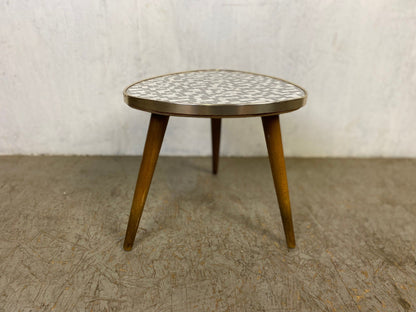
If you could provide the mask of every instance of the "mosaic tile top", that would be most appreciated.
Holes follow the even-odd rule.
[[[125,90],[125,94],[130,97],[184,105],[207,105],[211,106],[220,105],[258,105],[275,103],[304,98],[306,95],[302,89],[288,82],[276,78],[244,72],[227,70],[206,70],[204,71],[195,71],[166,75],[145,80],[132,85]]]

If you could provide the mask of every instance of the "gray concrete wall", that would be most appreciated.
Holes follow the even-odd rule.
[[[308,107],[282,118],[286,155],[302,156],[416,156],[416,132],[413,125],[416,117],[416,35],[416,6],[414,0],[340,1],[250,1],[246,0],[184,1],[132,1],[44,1],[0,1],[0,154],[141,154],[149,114],[132,110],[123,104],[121,92],[131,82],[156,75],[191,69],[212,68],[240,69],[278,76],[300,84],[309,91]],[[162,153],[173,155],[208,155],[210,151],[208,119],[171,119]],[[265,155],[266,151],[260,122],[256,119],[224,121],[222,153],[228,155]]]

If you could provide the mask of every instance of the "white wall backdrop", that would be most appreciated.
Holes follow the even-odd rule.
[[[217,0],[213,1],[191,0],[118,0],[83,0],[61,1],[54,0],[12,1],[1,0],[0,5],[0,154],[140,154],[142,150],[150,114],[131,109],[123,103],[122,89],[132,82],[156,75],[185,70],[215,68],[239,69],[281,77],[299,84],[309,91],[308,105],[297,112],[281,116],[286,156],[383,156],[416,157],[416,0],[333,1],[329,0]],[[162,151],[166,155],[210,155],[210,124],[208,119],[171,118]],[[266,151],[260,118],[223,120],[222,155],[265,155]]]

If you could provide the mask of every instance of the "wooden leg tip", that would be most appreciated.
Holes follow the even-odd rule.
[[[294,242],[289,242],[288,241],[287,246],[289,249],[294,249],[296,247],[296,243]]]
[[[132,244],[124,244],[123,249],[126,251],[131,251],[133,246]]]

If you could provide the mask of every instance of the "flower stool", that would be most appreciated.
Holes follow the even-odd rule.
[[[307,95],[305,90],[298,86],[284,80],[264,75],[232,70],[197,70],[160,76],[140,81],[131,85],[124,90],[124,100],[131,107],[151,113],[151,117],[134,195],[123,248],[127,251],[132,249],[165,132],[170,116],[211,118],[213,165],[212,171],[216,175],[218,168],[221,122],[221,118],[238,117],[261,117],[276,192],[288,248],[295,248],[295,239],[290,206],[289,194],[280,128],[279,115],[299,109],[305,104]]]

